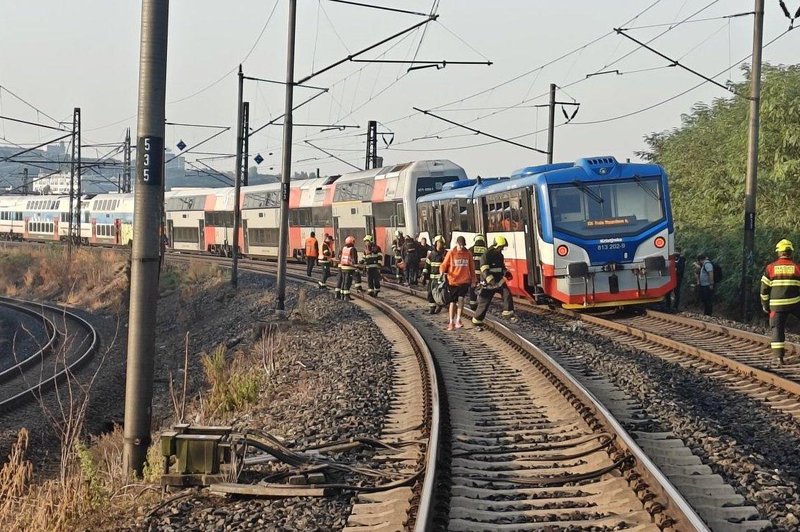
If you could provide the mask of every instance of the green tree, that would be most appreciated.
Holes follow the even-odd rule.
[[[750,68],[744,67],[745,81],[732,87],[737,96],[716,99],[710,104],[696,103],[689,113],[682,115],[681,126],[669,131],[653,133],[644,138],[649,148],[638,155],[663,165],[670,176],[671,197],[678,244],[691,253],[706,252],[721,264],[726,272],[719,296],[731,311],[738,303],[742,255],[744,188],[746,169],[750,82]],[[796,207],[800,201],[800,65],[767,65],[763,66],[757,197],[756,252],[753,263],[755,283],[764,264],[774,257],[774,243],[781,238],[789,238],[800,245],[800,212]]]

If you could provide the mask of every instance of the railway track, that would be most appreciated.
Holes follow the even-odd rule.
[[[547,355],[515,333],[494,322],[488,322],[491,337],[465,326],[460,336],[445,334],[436,318],[424,313],[415,296],[398,291],[391,299],[391,313],[404,316],[404,334],[424,337],[438,364],[441,394],[447,398],[448,408],[441,408],[452,438],[440,447],[445,449],[435,472],[430,451],[423,481],[398,499],[359,495],[346,530],[417,529],[483,530],[487,529],[538,530],[548,527],[654,530],[669,528],[679,530],[706,529],[701,519],[613,417],[591,394]],[[409,401],[420,393],[410,380],[405,382],[390,415],[411,413],[420,406]],[[273,274],[274,265],[245,261],[240,270]],[[402,528],[394,528],[382,518],[397,512],[406,517]],[[387,426],[410,427],[409,423],[390,419]],[[389,308],[385,302],[369,298],[370,304]],[[391,338],[398,336],[387,326],[380,327]],[[413,462],[414,452],[398,459]],[[432,423],[431,436],[438,434],[438,428]],[[298,279],[307,279],[301,274],[291,274]],[[169,260],[191,260],[173,256]]]
[[[38,399],[73,372],[89,361],[98,347],[98,333],[88,321],[64,308],[0,296],[0,304],[35,317],[42,320],[48,332],[47,339],[39,349],[0,374],[3,389],[0,393],[0,413],[6,412]]]

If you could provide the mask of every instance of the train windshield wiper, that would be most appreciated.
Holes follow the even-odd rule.
[[[592,191],[584,184],[578,180],[574,180],[571,184],[580,190],[599,204],[604,203],[604,199],[598,194]]]
[[[652,190],[645,186],[643,181],[639,175],[634,175],[633,177],[638,186],[639,186],[652,197],[657,201],[661,201],[660,195]]]

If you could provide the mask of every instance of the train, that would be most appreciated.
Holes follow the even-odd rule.
[[[370,233],[384,250],[384,266],[392,265],[391,245],[396,231],[427,238],[442,235],[450,247],[460,235],[471,245],[477,233],[485,234],[489,243],[500,234],[510,243],[503,254],[512,277],[508,284],[515,295],[574,309],[613,307],[659,302],[675,287],[674,234],[667,174],[656,164],[622,163],[609,156],[583,158],[572,162],[525,167],[504,178],[469,179],[463,168],[448,160],[415,161],[341,175],[296,181],[290,189],[289,257],[303,259],[305,240],[313,230],[319,238],[330,233],[338,244],[351,235],[358,241]],[[165,193],[165,234],[168,247],[179,252],[232,256],[234,193],[233,187],[173,190]],[[69,235],[69,196],[0,196],[0,238],[39,241],[65,241]],[[277,258],[281,183],[241,187],[240,254],[252,257]],[[81,242],[91,245],[126,246],[133,240],[133,194],[100,194],[81,197]]]
[[[343,242],[346,236],[354,236],[360,241],[368,232],[384,250],[386,264],[391,260],[390,251],[395,231],[417,234],[416,199],[441,190],[446,183],[468,180],[463,168],[446,159],[414,161],[340,175],[295,181],[290,189],[289,252],[290,257],[303,258],[305,240],[313,230],[321,240],[324,234],[331,234],[337,243]],[[225,256],[232,256],[234,195],[234,188],[190,188],[165,192],[165,235],[170,249],[185,253],[210,253]],[[69,239],[70,196],[37,195],[33,196],[0,196],[0,239],[39,241],[65,241]],[[241,187],[241,223],[239,231],[240,253],[247,256],[277,258],[281,183]],[[80,196],[80,241],[88,245],[129,246],[133,238],[133,194],[110,193]]]
[[[668,175],[656,164],[620,163],[612,156],[581,158],[574,162],[525,167],[507,178],[466,180],[445,185],[442,191],[417,199],[417,207],[421,236],[429,237],[440,233],[451,246],[460,235],[471,245],[476,234],[485,234],[488,244],[499,234],[509,242],[504,254],[507,267],[513,276],[508,285],[514,295],[530,298],[539,303],[557,303],[566,308],[581,309],[639,305],[661,301],[676,285],[674,254],[674,229],[669,196]]]

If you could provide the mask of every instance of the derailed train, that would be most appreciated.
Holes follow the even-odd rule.
[[[570,163],[528,167],[502,179],[469,180],[461,167],[447,160],[416,161],[337,176],[299,181],[290,189],[289,255],[300,258],[310,232],[333,235],[337,244],[352,234],[358,242],[369,233],[384,250],[384,265],[391,261],[391,244],[395,231],[429,237],[442,233],[451,245],[457,236],[464,235],[470,245],[476,232],[486,234],[490,242],[495,235],[504,235],[510,243],[504,254],[513,278],[510,282],[514,294],[555,301],[574,308],[629,305],[660,300],[675,286],[674,265],[670,258],[675,245],[666,174],[658,165],[619,163],[611,157],[594,157]],[[172,190],[165,195],[165,231],[170,248],[183,252],[228,255],[232,253],[234,189],[226,188]],[[62,241],[68,239],[69,196],[0,196],[0,237],[36,241]],[[240,250],[245,256],[276,258],[278,251],[280,183],[242,187],[242,217],[239,236]],[[88,245],[130,245],[133,238],[133,194],[101,194],[81,199],[81,240]]]

